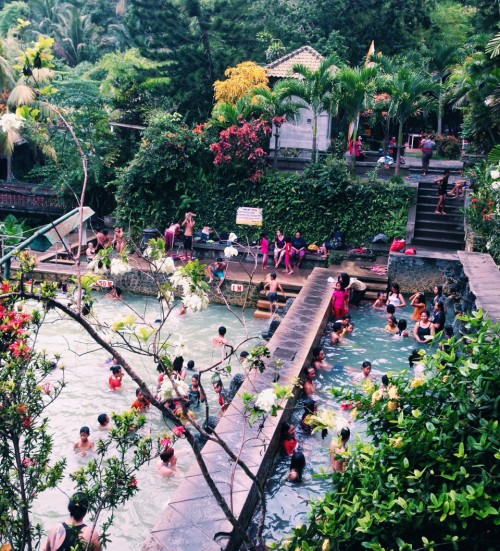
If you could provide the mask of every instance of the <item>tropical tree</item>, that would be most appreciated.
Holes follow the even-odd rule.
[[[439,84],[432,81],[423,74],[414,72],[410,69],[402,69],[392,75],[386,75],[384,78],[379,80],[380,91],[389,94],[390,98],[388,105],[388,116],[395,119],[399,123],[398,138],[398,147],[395,174],[398,175],[400,171],[401,151],[403,132],[403,126],[407,119],[420,114],[433,108],[435,104],[435,98],[428,94],[438,95]]]
[[[66,5],[64,10],[57,11],[57,23],[52,23],[52,28],[58,39],[58,46],[56,50],[61,55],[66,58],[71,65],[75,66],[83,60],[85,51],[92,39],[91,24],[90,15],[82,15],[77,6]]]
[[[301,104],[287,97],[288,85],[285,81],[276,83],[272,91],[265,87],[256,88],[251,91],[252,103],[258,107],[270,117],[274,129],[275,149],[273,164],[273,168],[277,171],[277,166],[279,147],[279,129],[283,123],[300,119],[300,112]]]
[[[215,98],[218,102],[222,102],[234,104],[248,93],[252,89],[256,87],[262,87],[269,90],[267,86],[269,79],[265,68],[251,61],[247,61],[237,65],[236,67],[230,67],[225,71],[225,75],[229,78],[224,81],[217,80],[214,84]]]
[[[216,104],[212,113],[212,116],[209,122],[212,126],[219,126],[224,128],[228,128],[234,125],[238,125],[241,120],[245,120],[253,112],[258,111],[258,106],[254,105],[250,102],[248,97],[245,97],[238,100],[235,104],[224,102],[220,102]]]
[[[335,83],[335,99],[337,107],[342,109],[346,112],[353,124],[352,138],[353,142],[352,167],[354,172],[356,165],[356,155],[355,147],[359,122],[358,118],[360,113],[364,111],[370,105],[370,101],[375,91],[375,81],[377,74],[377,67],[359,67],[355,68],[345,67],[336,74]]]
[[[451,74],[451,67],[459,61],[460,54],[460,50],[455,44],[446,44],[441,42],[436,44],[431,52],[431,56],[429,62],[429,67],[432,79],[439,82],[438,95],[438,120],[437,133],[442,135],[442,123],[444,107],[443,101],[445,94],[445,89],[444,85],[446,81]]]
[[[284,89],[283,93],[284,97],[290,98],[294,96],[303,101],[298,104],[304,108],[308,108],[312,111],[313,117],[312,159],[318,160],[317,145],[317,119],[320,114],[326,111],[328,113],[333,111],[335,104],[335,97],[333,93],[333,89],[335,80],[335,68],[333,58],[329,58],[321,62],[320,67],[314,71],[301,64],[297,64],[293,66],[293,71],[297,78],[284,81]]]

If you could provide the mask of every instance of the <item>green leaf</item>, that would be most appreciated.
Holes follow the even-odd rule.
[[[435,430],[435,429],[434,425],[430,422],[428,422],[427,421],[426,426],[429,432],[431,432]]]

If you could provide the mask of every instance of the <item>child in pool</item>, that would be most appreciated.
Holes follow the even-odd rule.
[[[89,452],[93,452],[95,448],[95,444],[94,441],[89,440],[90,431],[88,427],[86,425],[80,429],[80,440],[74,444],[74,452],[81,452],[81,455],[84,456]]]
[[[395,317],[394,316],[390,316],[388,319],[388,323],[385,328],[385,329],[391,333],[397,333],[398,331],[397,321]]]
[[[409,331],[405,330],[407,329],[407,321],[403,318],[401,319],[400,319],[397,325],[397,331],[394,337],[396,339],[401,339],[404,337],[409,337]]]
[[[384,303],[385,301],[383,292],[378,292],[377,295],[377,299],[373,305],[374,308],[384,308],[385,304]]]
[[[342,334],[342,326],[341,322],[335,322],[333,326],[333,329],[331,334],[332,344],[337,345],[342,343],[343,341]]]
[[[344,326],[341,335],[342,337],[349,333],[352,333],[354,329],[354,324],[352,323],[350,323],[346,326]]]

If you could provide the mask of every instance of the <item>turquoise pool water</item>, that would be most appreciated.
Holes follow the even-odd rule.
[[[110,356],[94,344],[77,324],[67,319],[57,320],[57,315],[52,311],[40,333],[37,348],[61,353],[66,365],[65,375],[67,386],[60,396],[46,411],[50,421],[50,430],[54,435],[54,459],[67,458],[66,473],[73,472],[89,459],[73,454],[73,445],[79,438],[79,429],[86,424],[91,430],[90,438],[96,441],[102,433],[98,430],[97,416],[102,413],[120,412],[130,407],[135,398],[135,383],[125,374],[122,391],[112,391],[108,389],[109,368],[99,365]],[[151,529],[192,464],[194,458],[186,442],[178,442],[176,448],[181,475],[162,480],[156,472],[156,461],[142,467],[137,477],[140,492],[131,500],[116,511],[115,523],[111,530],[111,542],[107,548],[112,551],[130,551],[139,549]],[[245,329],[223,305],[211,305],[205,311],[197,313],[190,312],[185,316],[178,316],[178,307],[174,310],[165,327],[172,333],[172,341],[181,334],[190,351],[184,356],[185,361],[194,360],[196,367],[211,365],[220,355],[220,349],[214,349],[211,340],[220,325],[226,326],[228,340],[233,344],[239,343],[245,336]],[[74,489],[67,475],[58,489],[47,491],[36,501],[34,508],[35,520],[43,522],[47,534],[54,523],[66,520],[68,497]],[[105,299],[103,294],[98,294],[97,312],[100,318],[112,322],[127,315],[130,311],[122,303]],[[151,389],[155,389],[159,375],[152,360],[125,353],[127,360],[149,384]],[[124,299],[153,322],[160,314],[156,300],[127,293]],[[166,428],[160,414],[153,408],[148,421],[148,428],[154,434]],[[250,334],[258,335],[262,329],[262,322],[253,322],[253,310],[246,312]],[[205,385],[212,412],[220,407],[206,375]],[[232,374],[242,371],[239,360],[232,360]],[[61,376],[61,371],[53,373],[54,381]],[[241,316],[241,309],[234,307],[235,311]]]
[[[312,478],[312,474],[320,472],[321,468],[329,469],[330,463],[329,447],[332,437],[330,433],[323,441],[320,432],[310,436],[301,432],[299,426],[303,411],[304,395],[298,402],[291,421],[297,428],[297,439],[302,443],[307,462],[301,484],[292,483],[287,480],[290,467],[290,459],[283,451],[279,456],[276,469],[267,486],[267,514],[264,535],[266,541],[276,541],[289,534],[292,527],[302,524],[306,521],[309,508],[309,501],[313,498],[320,498],[328,491],[330,483],[325,480]],[[414,348],[422,349],[427,346],[416,342],[413,337],[397,340],[385,330],[387,315],[385,310],[374,309],[371,304],[362,303],[359,309],[352,309],[351,314],[355,330],[345,338],[344,344],[337,346],[332,345],[329,331],[324,336],[321,342],[326,354],[326,360],[332,365],[351,366],[360,372],[363,361],[368,360],[372,363],[372,372],[380,382],[381,375],[390,371],[400,371],[409,367],[408,358]],[[340,410],[337,404],[332,398],[328,389],[352,383],[353,372],[343,369],[330,371],[318,370],[316,378],[318,409]],[[415,323],[410,319],[413,312],[413,307],[408,306],[398,312],[398,319],[406,318],[411,335]],[[343,412],[344,417],[350,420],[351,438],[363,430],[362,425],[352,421],[349,416],[349,412]],[[448,322],[453,315],[448,314]]]

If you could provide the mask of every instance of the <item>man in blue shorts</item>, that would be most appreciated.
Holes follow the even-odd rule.
[[[279,287],[286,301],[286,296],[281,284],[277,281],[276,277],[276,273],[271,273],[270,275],[271,281],[267,282],[264,287],[265,292],[268,286],[270,291],[267,291],[267,297],[271,304],[270,305],[271,314],[273,314],[276,306],[277,310],[278,293],[277,292]]]
[[[220,289],[222,284],[227,276],[227,263],[223,262],[221,258],[216,258],[215,262],[208,266],[209,284],[213,281],[215,276],[219,278],[219,284],[216,291],[220,294],[221,293]]]

